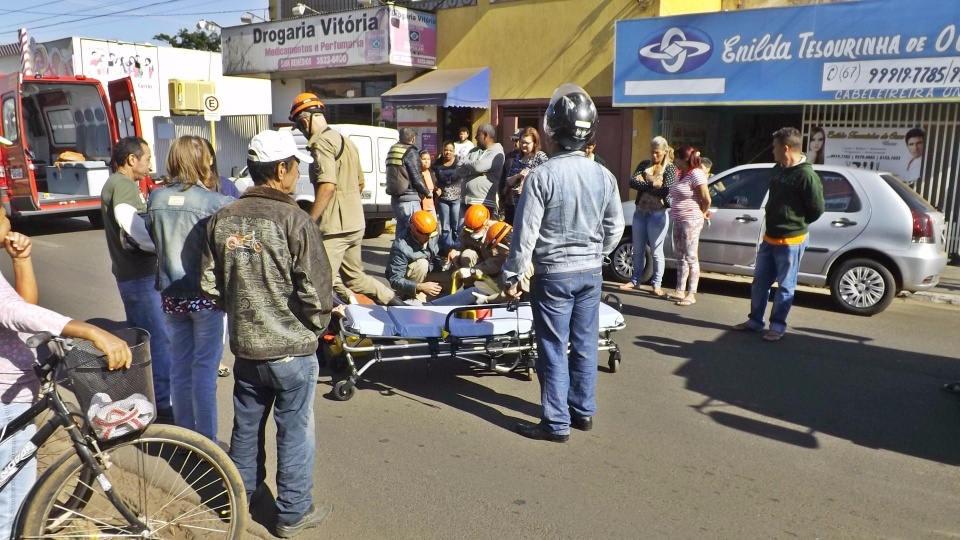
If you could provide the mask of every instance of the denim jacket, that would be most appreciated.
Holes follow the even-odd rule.
[[[509,283],[515,282],[531,260],[536,274],[564,273],[598,268],[602,266],[604,256],[613,251],[622,236],[624,225],[618,186],[613,174],[595,162],[586,158],[582,151],[559,153],[530,173],[525,180],[525,186],[517,207],[511,250],[503,270],[504,280]]]
[[[184,184],[172,184],[155,190],[150,196],[147,209],[149,227],[156,245],[158,264],[156,287],[163,296],[179,298],[194,298],[202,296],[200,285],[200,262],[206,239],[206,223],[215,212],[236,199],[209,190],[200,183],[186,189]]]

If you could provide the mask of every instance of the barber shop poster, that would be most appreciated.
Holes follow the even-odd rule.
[[[925,144],[925,132],[922,127],[906,128],[865,128],[813,126],[805,136],[807,159],[814,164],[838,165],[891,173],[912,186],[921,176]]]

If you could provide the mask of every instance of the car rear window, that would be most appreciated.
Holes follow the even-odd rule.
[[[938,211],[933,206],[906,184],[894,175],[886,174],[880,174],[881,178],[893,189],[908,206],[911,210],[928,211]]]

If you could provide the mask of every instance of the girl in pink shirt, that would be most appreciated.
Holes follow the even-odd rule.
[[[700,272],[698,253],[700,233],[711,202],[705,174],[701,168],[702,163],[699,152],[689,145],[684,145],[676,152],[674,163],[678,171],[678,177],[670,189],[670,210],[673,223],[673,245],[674,255],[677,261],[677,289],[671,296],[679,306],[689,306],[695,304]]]
[[[38,306],[38,289],[30,256],[32,247],[30,239],[19,233],[13,233],[4,209],[0,204],[0,244],[12,259],[14,287],[0,274],[0,429],[28,409],[36,397],[38,382],[32,368],[36,352],[25,345],[24,340],[33,334],[44,332],[89,340],[107,355],[108,366],[112,369],[129,367],[132,358],[130,350],[123,341],[103,330],[83,322],[74,320]],[[21,503],[35,480],[37,463],[33,459],[0,493],[0,538],[9,538],[14,519]],[[33,424],[14,435],[0,446],[0,467],[10,462],[15,454],[25,446],[35,432]]]

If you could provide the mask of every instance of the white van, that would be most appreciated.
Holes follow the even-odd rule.
[[[383,233],[386,222],[394,217],[390,202],[390,196],[385,193],[386,179],[385,159],[390,147],[398,141],[398,130],[390,128],[349,124],[337,124],[329,126],[351,140],[358,149],[362,169],[366,179],[364,189],[361,194],[367,227],[365,236],[369,238],[378,237]],[[315,198],[315,191],[309,179],[308,164],[300,163],[300,176],[293,197],[301,208],[309,212]],[[252,184],[245,167],[234,180],[241,193]],[[308,140],[297,130],[293,134],[299,149],[305,150]]]

